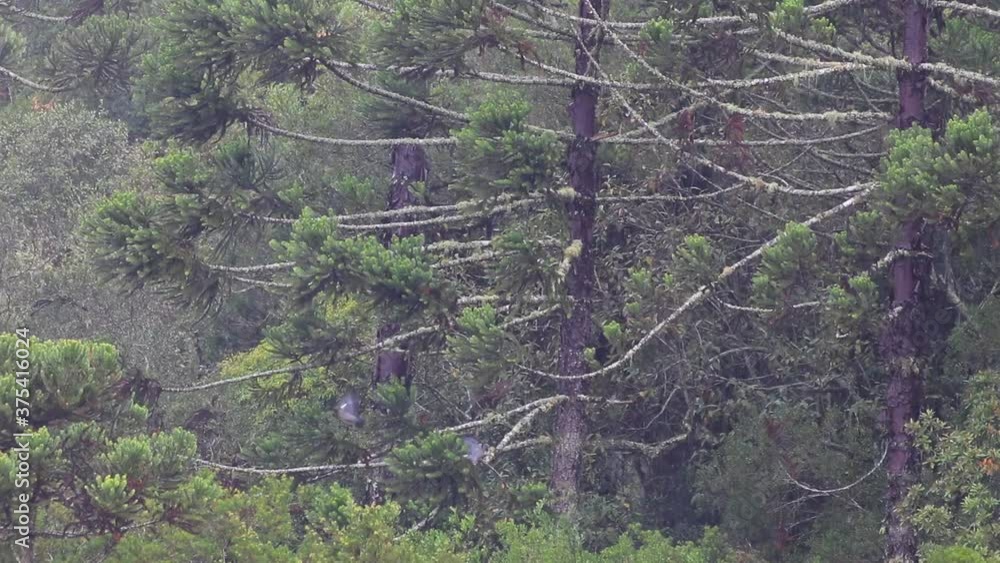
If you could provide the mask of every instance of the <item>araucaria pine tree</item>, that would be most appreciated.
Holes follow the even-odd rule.
[[[32,2],[0,1],[0,112],[46,111],[45,104],[71,97],[126,121],[144,159],[132,182],[88,210],[79,235],[99,272],[126,291],[157,291],[220,337],[194,339],[216,359],[197,373],[122,373],[111,346],[60,341],[40,344],[85,375],[81,397],[59,408],[59,417],[84,417],[103,464],[75,472],[57,457],[79,454],[67,441],[36,490],[52,523],[87,540],[38,544],[62,557],[99,554],[109,560],[328,561],[992,561],[1000,559],[1000,408],[996,405],[1000,255],[999,4],[927,0],[784,0],[643,2],[627,0],[165,0],[65,3],[43,10]],[[141,430],[150,410],[162,415],[167,427]],[[99,408],[92,404],[106,388],[118,390]],[[53,431],[64,443],[79,421]]]

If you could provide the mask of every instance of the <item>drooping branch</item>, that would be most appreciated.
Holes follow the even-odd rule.
[[[948,9],[964,14],[980,17],[986,17],[1000,20],[1000,12],[987,7],[960,2],[937,0],[931,0],[930,5],[934,7]]]
[[[332,146],[357,147],[375,146],[380,147],[390,147],[401,143],[431,146],[452,146],[457,144],[457,139],[453,137],[407,138],[363,139],[346,139],[332,138],[291,131],[251,118],[247,118],[247,123],[256,128],[284,137]]]
[[[444,108],[407,96],[403,95],[357,79],[345,72],[337,65],[324,63],[324,66],[333,74],[349,84],[369,93],[394,101],[402,103],[432,113],[456,120],[463,123],[468,121],[468,115]]]
[[[39,83],[19,75],[12,71],[4,67],[0,67],[0,76],[5,76],[19,83],[35,90],[51,93],[59,93],[71,90],[76,87],[73,85],[56,87]]]
[[[541,199],[531,198],[526,198],[508,203],[495,206],[479,212],[444,216],[421,220],[366,224],[338,224],[338,228],[350,231],[369,231],[385,229],[413,228],[475,220],[488,218],[495,215],[533,206],[541,202]]]
[[[12,0],[2,0],[0,3],[0,8],[10,11],[14,15],[30,19],[52,23],[66,23],[73,19],[73,16],[53,16],[39,13],[19,8],[14,5]]]
[[[279,468],[266,468],[244,467],[222,464],[202,459],[193,459],[194,463],[214,469],[257,475],[289,475],[307,473],[335,472],[351,470],[363,470],[375,468],[386,467],[387,463],[383,461],[362,462],[350,464],[336,464]]]
[[[779,138],[759,140],[745,140],[740,144],[751,147],[804,146],[834,143],[859,137],[877,132],[883,129],[882,124],[844,134],[813,138]],[[658,137],[635,137],[637,133],[649,131],[644,125],[630,132],[602,139],[603,143],[620,144],[662,144],[666,143],[670,146],[678,146],[680,141]],[[697,146],[732,146],[731,140],[695,139],[688,142]],[[649,123],[651,126],[658,127],[662,125],[664,120],[660,119]]]
[[[753,23],[759,21],[759,16],[751,13],[744,16],[709,16],[692,19],[689,23],[696,26],[714,26]],[[829,0],[825,2],[803,8],[803,14],[810,17],[817,17],[860,2],[862,0]],[[554,18],[579,24],[596,24],[596,19],[586,18],[569,14],[555,10],[533,0],[522,0],[522,2]],[[605,26],[612,29],[633,31],[642,29],[646,26],[646,22],[625,22],[606,20]]]
[[[354,0],[359,4],[363,6],[381,13],[389,14],[393,13],[393,9],[371,0]]]
[[[213,271],[225,273],[254,273],[271,272],[291,269],[296,264],[293,262],[279,262],[266,264],[249,266],[229,266],[210,264],[204,264],[208,269]]]
[[[320,363],[313,363],[261,371],[227,379],[186,387],[163,387],[161,391],[171,393],[186,393],[200,391],[224,385],[238,383],[276,375],[295,373],[311,369],[321,368],[324,365]]]
[[[606,445],[611,448],[633,450],[641,453],[650,459],[655,459],[665,452],[687,441],[691,433],[690,428],[681,433],[659,442],[653,444],[649,444],[635,441],[614,439],[606,441]]]
[[[863,482],[876,472],[881,467],[885,460],[888,451],[888,447],[886,447],[880,459],[868,472],[849,484],[831,489],[818,489],[805,484],[794,478],[789,471],[784,462],[780,463],[788,481],[797,487],[810,493],[806,498],[812,498],[829,496],[844,492],[858,485]]]

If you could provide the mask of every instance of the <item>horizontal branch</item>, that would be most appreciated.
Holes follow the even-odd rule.
[[[811,79],[830,74],[869,69],[870,65],[863,63],[838,63],[833,65],[827,65],[816,69],[789,73],[753,79],[707,79],[695,85],[695,87],[706,85],[721,86],[736,89],[750,88],[757,86],[764,86],[784,82],[792,82]]]
[[[834,143],[878,132],[883,129],[883,124],[844,134],[815,138],[782,138],[758,140],[746,140],[736,144],[729,140],[695,139],[683,142],[699,146],[716,146],[731,147],[735,145],[751,147],[804,146]],[[605,143],[616,144],[663,144],[664,140],[653,137],[627,137],[623,134],[600,140]],[[665,141],[668,146],[677,146],[682,142],[669,139]],[[649,124],[655,127],[659,121]]]
[[[194,460],[196,464],[215,469],[257,475],[286,475],[306,473],[332,472],[356,469],[365,469],[386,467],[387,463],[383,461],[378,461],[348,464],[338,464],[307,466],[284,468],[260,468],[232,466],[209,461],[198,458]]]
[[[242,382],[277,375],[292,373],[323,367],[322,363],[315,363],[295,366],[289,366],[256,372],[237,377],[186,387],[163,387],[162,392],[181,393],[194,392],[213,388],[224,385]]]
[[[667,451],[685,442],[690,437],[690,430],[689,430],[657,443],[651,444],[627,440],[608,440],[605,442],[607,446],[617,449],[626,449],[638,451],[650,459],[655,459]]]
[[[55,16],[47,15],[22,9],[15,6],[11,0],[4,0],[0,2],[0,8],[8,10],[14,15],[30,19],[52,23],[65,23],[71,20],[74,16]]]
[[[53,93],[58,93],[70,90],[75,87],[73,86],[55,87],[42,84],[21,76],[6,68],[0,66],[0,76],[6,76],[19,83],[35,90]]]
[[[233,273],[251,273],[270,272],[291,269],[295,264],[295,262],[279,262],[260,265],[246,266],[229,266],[210,264],[204,264],[208,269],[216,272]]]
[[[480,219],[534,205],[543,201],[541,198],[526,198],[495,206],[476,213],[466,213],[420,220],[383,223],[359,224],[338,224],[338,228],[353,231],[364,231],[390,229],[411,228],[459,222],[476,219]]]
[[[1000,19],[1000,11],[995,10],[982,6],[973,5],[961,2],[934,0],[930,2],[930,6],[954,10],[967,14],[992,18],[996,19]]]
[[[348,139],[332,138],[296,132],[274,126],[248,117],[246,122],[254,127],[279,136],[333,146],[360,147],[370,146],[389,147],[402,144],[432,146],[452,146],[457,144],[457,139],[453,137],[407,138],[356,139]]]
[[[391,14],[394,11],[388,7],[370,0],[354,0],[359,4],[370,9],[383,13]]]
[[[891,57],[876,57],[859,53],[850,52],[831,45],[826,44],[796,36],[780,30],[774,30],[775,35],[791,44],[807,49],[852,61],[892,70],[906,70],[914,67],[908,61]],[[970,70],[956,68],[943,63],[924,63],[915,66],[916,69],[946,75],[964,80],[986,84],[996,88],[1000,88],[1000,79]]]
[[[335,64],[328,64],[324,61],[324,66],[334,75],[351,85],[370,93],[390,100],[399,102],[419,109],[463,122],[467,122],[469,118],[466,114],[444,108],[407,96],[374,85],[357,79],[344,72]]]
[[[294,286],[290,283],[261,280],[239,276],[233,276],[232,279],[250,285],[267,288],[286,289],[290,289]]]
[[[771,314],[779,312],[779,309],[756,307],[736,305],[725,302],[720,302],[725,308],[738,311],[760,314]],[[824,303],[821,301],[809,301],[795,304],[790,307],[792,309],[797,309],[817,307]]]
[[[533,0],[520,0],[530,6],[549,16],[574,23],[596,24],[601,20],[610,29],[632,31],[644,29],[648,22],[625,22],[585,18],[557,11]],[[690,20],[691,25],[704,27],[758,22],[759,18],[756,14],[751,13],[744,16],[711,16],[701,17]],[[829,0],[816,5],[805,7],[803,11],[804,15],[811,17],[817,17],[847,6],[860,2],[860,0]],[[495,3],[498,7],[509,8],[503,4]]]

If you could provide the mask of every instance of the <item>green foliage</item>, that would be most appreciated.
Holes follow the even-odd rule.
[[[170,147],[164,154],[153,161],[153,168],[163,196],[158,199],[157,218],[168,229],[188,239],[201,234],[223,230],[233,230],[240,220],[239,213],[262,213],[289,211],[288,207],[277,193],[284,184],[285,176],[274,153],[267,146],[256,148],[241,139],[220,143],[207,157],[190,148]]]
[[[667,68],[676,62],[677,56],[677,43],[675,39],[675,24],[673,20],[664,18],[656,18],[648,21],[644,26],[641,32],[641,37],[644,43],[647,58],[658,68]]]
[[[9,67],[16,63],[19,56],[23,53],[25,44],[24,38],[19,33],[4,22],[0,22],[0,66]]]
[[[102,203],[84,223],[84,233],[91,245],[96,261],[108,280],[119,279],[132,289],[149,286],[163,290],[187,303],[211,303],[220,288],[220,279],[196,257],[194,245],[176,232],[172,232],[157,223],[156,207],[145,198],[133,192],[121,192]]]
[[[615,544],[597,552],[586,550],[575,531],[564,522],[536,515],[536,525],[520,525],[510,521],[500,522],[497,527],[504,549],[491,560],[500,563],[555,563],[571,561],[581,563],[720,563],[740,561],[748,561],[726,547],[724,540],[717,530],[708,529],[701,541],[675,544],[657,532],[642,531],[637,527],[633,527],[619,537]]]
[[[94,485],[86,487],[86,491],[94,504],[96,509],[112,517],[126,518],[135,516],[141,510],[134,505],[134,490],[127,489],[127,481],[125,475],[110,475],[105,477],[98,476]]]
[[[856,213],[851,219],[847,229],[836,234],[835,238],[838,248],[847,258],[865,263],[881,258],[889,244],[889,234],[886,229],[887,221],[883,214],[876,210],[867,210]]]
[[[419,137],[427,135],[434,127],[436,119],[433,114],[409,104],[402,103],[381,97],[365,98],[361,111],[375,127],[382,137]],[[429,80],[385,72],[377,74],[379,86],[391,92],[422,101],[428,101],[432,95]]]
[[[112,92],[126,88],[140,61],[140,57],[149,49],[149,40],[144,30],[136,20],[115,14],[88,18],[80,25],[61,35],[49,53],[50,72],[55,78],[54,84],[58,86],[75,87],[86,85],[99,92]]]
[[[433,505],[444,504],[449,505],[458,504],[478,491],[479,483],[476,474],[477,470],[466,456],[468,452],[468,448],[460,437],[451,433],[432,433],[416,439],[395,449],[387,460],[393,476],[392,487],[405,498],[422,498]]]
[[[480,0],[58,0],[20,3],[51,15],[74,14],[68,26],[2,9],[0,63],[39,82],[94,90],[94,102],[137,119],[126,129],[65,103],[66,93],[31,96],[24,81],[0,77],[0,189],[6,234],[63,219],[74,224],[82,203],[117,192],[88,216],[85,227],[100,269],[132,288],[158,287],[188,301],[241,307],[238,318],[226,319],[222,335],[241,352],[218,364],[221,347],[204,334],[172,329],[190,358],[162,376],[176,385],[241,378],[205,393],[164,394],[162,405],[137,404],[141,376],[124,377],[115,355],[97,344],[62,342],[57,354],[41,347],[34,389],[38,530],[81,532],[80,538],[38,537],[38,559],[59,561],[874,561],[881,554],[884,477],[878,435],[883,368],[877,354],[891,276],[874,266],[893,244],[900,219],[920,218],[934,273],[920,290],[949,297],[959,328],[928,358],[926,406],[935,412],[914,425],[927,462],[907,509],[923,534],[927,560],[985,560],[996,555],[996,382],[976,377],[961,405],[955,391],[972,373],[996,374],[998,319],[997,133],[988,112],[969,112],[993,101],[987,78],[951,73],[953,55],[963,67],[997,75],[996,32],[955,7],[933,11],[933,86],[927,94],[928,125],[956,113],[968,116],[933,134],[915,130],[895,136],[881,175],[871,175],[883,138],[895,73],[859,68],[812,66],[786,57],[816,57],[772,31],[782,31],[845,48],[892,53],[899,35],[894,13],[842,5],[825,20],[802,0],[614,2],[607,19],[634,23],[611,29],[666,76],[666,83],[593,25],[602,69],[573,67],[573,6]],[[575,389],[587,395],[580,496],[572,526],[528,507],[544,506],[562,409],[526,411],[517,407]],[[311,143],[269,127],[341,138],[445,136],[450,127],[456,144],[427,146],[427,180],[411,185],[407,201],[442,207],[390,213],[423,235],[393,239],[378,225],[390,183],[388,143]],[[24,302],[4,319],[33,319],[40,308],[100,332],[91,303],[66,304],[58,291],[25,300],[7,291],[9,280],[36,285],[34,264],[44,272],[63,257],[44,250],[74,244],[62,231],[43,243],[28,236],[0,263],[0,312]],[[783,223],[804,219],[832,206],[833,199],[739,189],[736,174],[818,191],[879,180],[860,205],[826,217],[817,231],[789,222],[775,245],[754,253]],[[596,143],[599,193],[592,233],[568,182],[567,149],[591,151]],[[0,495],[12,493],[12,400],[25,387],[0,370]],[[389,354],[405,354],[407,374],[392,382],[371,381],[374,339],[430,326]],[[263,478],[239,471],[194,472],[192,457],[272,468],[349,463],[351,470]],[[597,121],[593,137],[572,139],[565,118],[567,94],[595,94]],[[578,387],[524,370],[597,369],[635,344],[643,345],[607,376],[588,379]],[[437,430],[469,423],[478,439],[507,445],[488,465],[467,458],[463,437]],[[337,418],[336,399],[356,392],[368,422],[361,428]],[[468,114],[468,123],[375,92],[367,85]],[[146,354],[128,319],[118,337],[130,356]],[[592,88],[573,74],[646,84]],[[654,143],[633,121],[651,122],[671,143]],[[577,279],[581,257],[593,258],[594,278]],[[724,264],[740,264],[724,284],[713,284]],[[313,364],[315,368],[256,378],[257,373]],[[198,437],[168,425],[185,418]]]
[[[128,182],[131,172],[141,161],[141,153],[130,143],[126,126],[102,114],[86,109],[79,103],[65,103],[43,112],[30,111],[26,108],[7,108],[0,122],[0,195],[6,203],[0,214],[0,220],[11,228],[11,241],[29,239],[17,246],[66,246],[80,216],[98,198],[105,196],[122,183]],[[27,229],[29,225],[44,223],[46,229],[32,229],[32,237],[13,237],[14,229]],[[36,260],[43,263],[47,257],[38,256]]]
[[[721,269],[720,261],[708,239],[700,235],[690,235],[684,238],[683,244],[674,252],[674,263],[670,274],[684,280],[690,285],[695,286],[712,281],[718,274]]]
[[[776,243],[764,251],[759,268],[752,281],[753,294],[755,299],[766,306],[794,305],[794,299],[801,296],[812,271],[816,264],[816,250],[817,244],[815,235],[807,226],[797,223],[788,223]]]
[[[662,18],[655,18],[647,22],[643,28],[642,34],[645,39],[655,42],[669,42],[673,35],[674,31],[674,25],[672,21]]]
[[[982,370],[991,370],[1000,363],[1000,349],[993,344],[1000,341],[1000,298],[993,295],[983,300],[981,304],[972,312],[968,321],[959,325],[949,338],[950,360],[950,369],[963,376]]]
[[[997,40],[995,31],[991,30],[988,22],[979,18],[949,18],[947,24],[932,40],[932,48],[939,51],[948,53],[951,61],[959,67],[973,69],[989,74],[994,74],[1000,66],[1000,45]]]
[[[376,48],[381,60],[404,66],[416,66],[419,73],[429,73],[439,69],[460,71],[464,68],[463,59],[466,53],[497,45],[504,30],[484,0],[396,0],[388,21],[379,26],[376,38]]]
[[[903,219],[921,217],[929,221],[951,225],[962,210],[969,209],[973,217],[963,217],[963,222],[980,224],[997,209],[999,197],[992,188],[992,182],[998,170],[996,131],[989,113],[978,111],[964,119],[956,118],[949,121],[944,138],[936,142],[928,129],[916,128],[895,132],[890,136],[891,149],[883,170],[877,200],[885,211],[895,217]]]
[[[211,481],[201,490],[207,511],[215,516],[195,528],[185,523],[157,527],[152,531],[127,535],[115,548],[109,560],[122,563],[147,559],[161,561],[188,560],[210,560],[223,550],[242,561],[302,563],[314,561],[344,561],[420,563],[424,561],[461,562],[467,561],[458,536],[437,531],[400,533],[400,507],[393,503],[369,507],[356,504],[349,490],[336,485],[323,484],[298,486],[289,478],[268,478],[245,491],[226,491]]]
[[[223,0],[222,9],[232,34],[226,38],[225,50],[246,64],[264,72],[266,79],[278,81],[293,80],[307,85],[314,80],[317,66],[341,57],[349,48],[344,26],[338,19],[338,2],[331,0],[285,0],[281,2],[270,0]]]
[[[507,364],[511,339],[500,326],[496,311],[492,305],[486,304],[481,306],[464,308],[456,320],[459,330],[457,334],[447,336],[450,353],[460,365],[466,366],[477,385],[481,387],[502,377],[503,369]]]
[[[148,410],[132,402],[127,381],[123,381],[117,350],[110,345],[76,341],[51,341],[31,340],[28,375],[24,386],[15,378],[16,336],[0,334],[0,396],[3,400],[3,428],[0,432],[0,491],[14,491],[13,470],[18,453],[12,450],[12,433],[16,431],[9,407],[20,390],[28,389],[33,429],[29,440],[33,521],[53,529],[80,529],[89,535],[120,534],[135,524],[168,520],[179,523],[196,521],[210,495],[205,494],[204,477],[195,477],[190,466],[196,451],[195,436],[181,429],[149,435],[146,430]]]
[[[93,416],[103,408],[101,402],[112,387],[121,377],[118,367],[118,353],[112,346],[105,344],[92,344],[79,341],[63,341],[53,344],[32,340],[30,348],[29,375],[32,421],[39,426],[63,418],[78,419]],[[8,437],[15,432],[13,407],[15,403],[16,388],[24,386],[15,385],[15,374],[22,366],[16,355],[19,340],[14,334],[0,334],[0,392],[5,400],[0,409],[4,414],[2,431]]]
[[[554,247],[545,236],[543,225],[539,228],[512,229],[497,236],[492,246],[499,252],[504,253],[492,269],[495,277],[495,287],[497,291],[517,293],[523,291],[548,293],[557,289],[563,281],[558,274],[561,256],[556,253]],[[546,216],[540,216],[538,222],[546,222]]]
[[[275,356],[292,359],[310,356],[317,358],[327,357],[332,358],[341,350],[360,345],[358,334],[368,324],[360,320],[369,314],[370,308],[355,296],[343,295],[320,300],[316,307],[304,308],[290,312],[281,324],[270,327],[266,330],[268,348],[273,351]],[[307,381],[304,391],[310,389]]]
[[[129,289],[156,288],[185,303],[207,306],[216,302],[227,266],[206,264],[202,256],[231,245],[246,227],[247,217],[291,210],[279,194],[286,178],[274,153],[266,147],[256,148],[245,142],[229,141],[219,144],[211,153],[203,154],[191,148],[168,145],[163,154],[152,161],[153,182],[158,190],[152,194],[122,191],[102,202],[84,221],[83,232],[106,279],[121,279]]]
[[[829,19],[822,17],[811,18],[806,16],[804,9],[804,0],[780,0],[769,15],[769,22],[776,28],[792,32],[809,31],[813,38],[828,41],[832,39],[836,30]]]
[[[165,14],[156,24],[159,41],[156,50],[144,59],[144,75],[140,88],[158,130],[165,134],[198,141],[205,141],[223,133],[234,122],[246,120],[251,111],[245,89],[261,77],[252,77],[253,73],[261,73],[265,81],[294,81],[304,86],[312,83],[323,64],[341,57],[351,48],[344,35],[344,25],[339,18],[338,2],[331,0],[289,0],[278,2],[267,0],[175,0],[167,5]]]
[[[504,194],[517,195],[532,195],[542,191],[554,189],[559,166],[563,159],[561,147],[553,133],[532,131],[527,128],[526,119],[531,107],[524,101],[508,96],[493,96],[470,114],[468,126],[454,133],[458,140],[459,180],[462,186],[483,199]]]
[[[813,413],[807,404],[777,404],[763,411],[745,402],[733,406],[732,430],[706,464],[697,471],[695,504],[719,516],[721,527],[733,540],[759,546],[769,561],[783,549],[799,550],[800,555],[812,553],[818,562],[831,558],[858,561],[869,560],[881,553],[877,530],[878,514],[870,511],[880,506],[877,493],[882,485],[873,475],[853,487],[853,498],[866,500],[861,510],[823,510],[823,501],[810,501],[805,498],[809,493],[790,482],[789,474],[799,482],[818,489],[833,488],[854,482],[878,461],[880,452],[874,452],[872,425],[877,412],[872,404],[860,405],[850,413],[827,412],[820,415]],[[782,539],[787,531],[786,524],[813,517],[813,525],[790,547]]]
[[[294,289],[300,303],[308,302],[318,295],[330,292],[346,292],[369,293],[376,304],[393,306],[404,312],[411,313],[434,302],[435,296],[439,296],[442,289],[434,276],[428,256],[423,249],[423,236],[405,237],[386,247],[374,236],[343,238],[333,219],[307,212],[294,224],[289,241],[274,241],[271,246],[280,253],[282,259],[296,262],[293,273]]]
[[[357,208],[370,209],[380,203],[378,196],[380,195],[376,188],[372,179],[361,178],[354,176],[342,176],[336,180],[335,184],[337,194],[345,200],[345,205],[349,208]],[[289,200],[286,192],[282,192],[282,199]]]
[[[1000,474],[1000,434],[996,431],[1000,424],[1000,373],[982,372],[973,377],[967,386],[962,414],[952,425],[927,411],[911,426],[923,455],[923,462],[929,473],[927,482],[913,488],[907,502],[913,513],[913,523],[935,543],[969,546],[986,553],[1000,556],[1000,491],[996,476]]]
[[[625,348],[624,335],[622,325],[616,321],[607,321],[602,326],[602,332],[604,336],[609,342],[616,353],[621,353]]]
[[[986,560],[983,555],[968,547],[956,546],[936,546],[932,545],[927,548],[922,560],[928,563],[989,563],[995,559]]]
[[[873,320],[877,318],[877,313],[880,309],[880,303],[881,293],[876,283],[866,273],[850,278],[847,283],[847,287],[837,285],[829,287],[828,308],[828,320],[836,327],[838,334],[846,335],[851,334],[856,338],[871,338],[875,336],[877,327]]]

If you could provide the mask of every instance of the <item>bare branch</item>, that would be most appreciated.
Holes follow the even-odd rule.
[[[407,138],[361,139],[346,139],[332,138],[295,132],[277,127],[249,117],[246,122],[257,128],[284,137],[333,146],[342,146],[355,147],[374,146],[389,147],[401,144],[412,144],[428,146],[452,146],[458,143],[455,137]]]
[[[76,86],[71,86],[55,87],[42,84],[21,76],[6,68],[0,66],[0,76],[6,76],[19,83],[35,90],[52,93],[59,93],[73,89]]]

